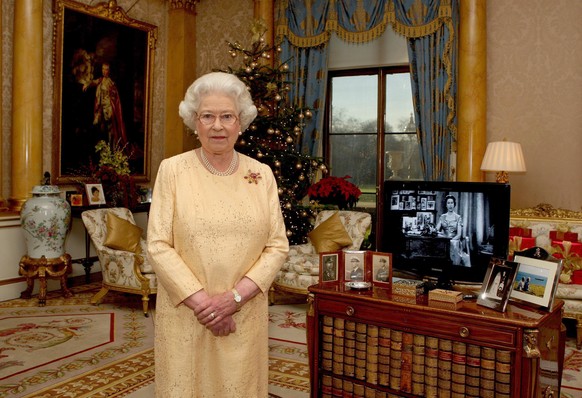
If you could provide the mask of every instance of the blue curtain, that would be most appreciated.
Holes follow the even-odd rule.
[[[287,61],[291,75],[289,99],[296,106],[310,109],[312,116],[304,118],[303,134],[300,141],[298,150],[304,155],[317,156],[321,139],[321,133],[323,125],[324,102],[327,78],[327,45],[304,48],[294,46],[285,38],[281,44],[282,52],[282,59]]]
[[[296,106],[307,107],[312,110],[313,118],[306,120],[300,151],[317,157],[321,140],[327,76],[327,44],[332,33],[346,41],[354,43],[364,43],[378,38],[390,23],[394,31],[408,38],[409,53],[417,130],[421,149],[421,159],[425,180],[445,180],[449,178],[450,158],[456,138],[456,54],[457,0],[281,0],[276,3],[276,33],[282,40],[281,62],[286,62],[290,69],[293,81],[290,97]]]
[[[435,0],[395,1],[395,19],[403,27],[412,27],[408,34],[408,49],[410,65],[415,117],[421,153],[421,162],[425,180],[443,181],[451,178],[451,157],[453,145],[456,141],[456,57],[455,44],[458,8],[455,0],[450,7],[440,7],[444,1]],[[422,27],[422,30],[414,31],[414,27]]]

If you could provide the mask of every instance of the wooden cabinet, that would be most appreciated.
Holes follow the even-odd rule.
[[[426,296],[413,298],[391,295],[390,290],[376,288],[365,292],[353,291],[340,286],[310,286],[310,302],[308,312],[308,338],[312,397],[473,397],[558,397],[564,354],[564,335],[561,325],[562,302],[557,300],[550,312],[512,303],[508,304],[506,312],[502,313],[477,305],[474,300],[462,302],[456,305],[436,305],[428,303]]]

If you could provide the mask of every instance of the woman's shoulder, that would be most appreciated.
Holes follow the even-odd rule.
[[[246,155],[239,152],[240,162],[241,166],[248,168],[251,172],[258,171],[264,173],[272,173],[270,166]]]
[[[185,162],[190,162],[193,158],[195,153],[194,149],[186,152],[171,156],[162,160],[162,164],[168,165],[169,166],[173,166],[182,164]]]

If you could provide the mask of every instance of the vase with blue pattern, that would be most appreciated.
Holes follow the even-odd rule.
[[[21,222],[21,226],[23,230],[27,249],[27,255],[31,258],[40,258],[43,256],[48,259],[57,258],[65,254],[65,242],[71,221],[71,209],[69,204],[65,199],[61,198],[58,186],[52,185],[36,185],[32,191],[32,197],[25,202],[20,212]]]

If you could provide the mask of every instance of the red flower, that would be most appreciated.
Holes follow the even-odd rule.
[[[323,203],[338,204],[345,203],[350,206],[356,205],[355,204],[362,193],[356,185],[346,180],[352,177],[347,175],[343,177],[338,177],[330,176],[322,179],[308,188],[307,193],[311,200],[316,200]]]

